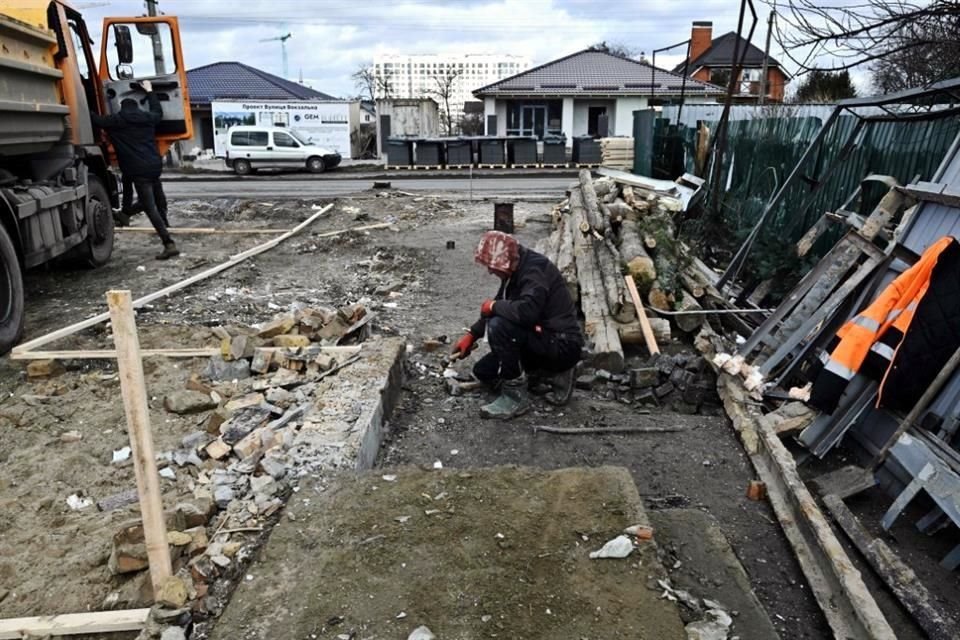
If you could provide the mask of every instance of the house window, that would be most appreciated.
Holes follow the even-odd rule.
[[[597,136],[601,134],[600,129],[600,123],[601,117],[607,118],[607,106],[593,106],[588,108],[588,122],[587,133],[591,136]],[[607,135],[609,131],[604,131],[602,135]],[[608,125],[603,128],[608,129]]]

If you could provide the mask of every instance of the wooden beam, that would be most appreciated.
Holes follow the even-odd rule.
[[[646,315],[640,296],[633,278],[631,275],[625,275],[624,278],[628,291],[633,301],[643,334],[647,348],[651,355],[659,354],[660,351],[649,320]]]
[[[15,618],[0,620],[0,640],[20,640],[26,636],[44,637],[49,636],[59,637],[64,636],[108,633],[141,630],[146,624],[150,610],[149,608],[138,609],[28,617]]]
[[[209,227],[172,227],[177,235],[182,235],[186,234],[195,235],[281,235],[287,233],[290,229],[220,229]],[[117,227],[114,231],[124,233],[157,233],[153,227]]]
[[[137,299],[133,303],[133,308],[138,308],[220,273],[237,265],[249,258],[270,250],[314,223],[320,217],[332,209],[333,203],[315,213],[302,223],[284,234],[234,256],[225,262],[170,286]],[[34,350],[39,347],[82,330],[96,325],[109,319],[109,313],[102,313],[14,347],[11,357]],[[364,231],[389,227],[391,223],[378,223],[318,234],[314,237],[320,238],[331,237],[354,231]]]
[[[130,291],[108,291],[107,299],[117,352],[121,389],[134,463],[135,474],[151,580],[155,594],[159,593],[165,579],[172,575],[172,563],[167,539],[161,492],[149,416],[147,395]]]
[[[838,496],[830,494],[823,496],[823,501],[833,518],[888,587],[897,597],[903,606],[924,631],[931,640],[954,640],[960,637],[960,628],[953,620],[949,612],[943,610],[936,604],[936,600],[919,580],[915,573],[883,540],[872,537],[859,521]]]

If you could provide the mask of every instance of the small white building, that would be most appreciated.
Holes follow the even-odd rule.
[[[594,49],[586,49],[491,84],[474,91],[476,97],[483,100],[487,135],[514,135],[535,136],[541,141],[545,135],[565,135],[569,147],[574,137],[586,135],[597,136],[633,136],[633,112],[655,106],[680,103],[681,97],[685,104],[716,102],[726,91],[721,87],[689,78],[642,62]]]

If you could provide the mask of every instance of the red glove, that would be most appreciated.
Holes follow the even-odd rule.
[[[452,354],[457,355],[461,358],[466,358],[475,347],[475,337],[472,333],[468,332],[455,344]]]
[[[495,300],[487,299],[482,303],[481,308],[481,315],[484,317],[490,317],[494,315],[493,311],[495,302]]]

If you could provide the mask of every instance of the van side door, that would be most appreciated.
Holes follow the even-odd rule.
[[[301,166],[305,164],[304,150],[302,146],[294,137],[287,133],[282,131],[273,131],[273,149],[272,153],[277,162],[281,164],[285,167],[292,167]]]

